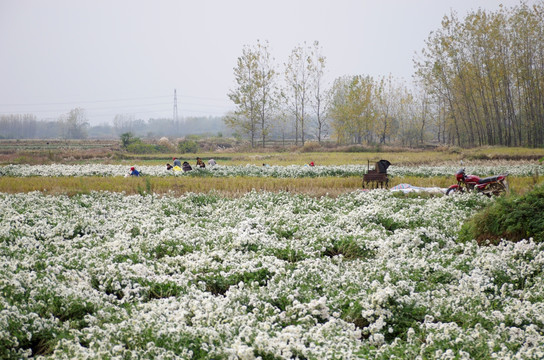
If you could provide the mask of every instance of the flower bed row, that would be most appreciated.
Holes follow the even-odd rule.
[[[176,171],[169,171],[163,166],[149,166],[144,165],[135,167],[144,175],[155,176],[195,176],[232,177],[239,176],[262,177],[290,178],[311,177],[328,177],[335,176],[339,177],[362,176],[368,171],[367,165],[317,166],[312,167],[295,165],[285,166],[257,166],[253,165],[239,166],[224,166],[218,165],[202,169],[198,168],[188,172]],[[0,168],[0,176],[11,176],[18,177],[41,176],[55,177],[60,176],[123,176],[127,174],[130,167],[119,165],[96,164],[76,165],[52,164],[54,165],[7,165]],[[494,164],[467,166],[467,172],[480,176],[484,176],[502,173],[508,173],[514,176],[530,176],[540,172],[544,172],[542,165],[535,163],[502,163]],[[456,165],[430,166],[393,166],[388,169],[388,173],[392,176],[415,176],[420,177],[453,176],[460,166]]]
[[[463,220],[493,200],[476,194],[453,197],[408,198],[380,190],[369,192],[358,191],[335,198],[252,192],[240,198],[224,198],[214,194],[190,194],[182,197],[128,196],[105,192],[74,196],[47,196],[40,193],[0,195],[0,358],[22,358],[46,354],[58,358],[272,358],[276,359],[418,358],[542,358],[544,354],[544,245],[526,241],[481,247],[474,242],[458,243],[456,234]]]

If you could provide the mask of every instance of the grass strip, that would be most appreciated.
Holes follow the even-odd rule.
[[[211,191],[216,191],[231,196],[241,195],[253,190],[274,192],[285,191],[319,196],[326,195],[335,196],[348,192],[362,189],[362,179],[357,177],[280,178],[244,177],[212,178],[174,177],[154,177],[148,176],[138,178],[106,177],[0,177],[0,192],[11,193],[24,193],[36,191],[52,194],[66,194],[71,195],[99,191],[122,192],[130,194],[158,193],[156,194],[172,193],[178,196],[189,192],[198,193],[207,193]],[[454,183],[451,177],[393,177],[390,182],[390,187],[403,183],[421,187],[433,187],[446,188]],[[509,177],[510,189],[516,193],[523,193],[531,189],[535,185],[533,177]]]
[[[361,187],[361,179],[357,177],[345,178],[300,178],[296,179],[276,178],[238,177],[227,178],[157,177],[126,178],[122,177],[58,177],[54,178],[38,177],[19,178],[13,177],[1,177],[0,182],[0,192],[13,193],[23,193],[37,191],[53,194],[66,194],[70,195],[98,191],[125,192],[127,194],[134,194],[155,193],[159,194],[172,193],[179,195],[190,192],[197,193],[207,193],[211,191],[215,191],[233,196],[244,194],[254,189],[274,192],[283,191],[320,195],[330,194],[335,195],[354,190]]]

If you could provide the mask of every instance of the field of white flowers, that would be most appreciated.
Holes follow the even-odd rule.
[[[414,358],[537,359],[544,358],[544,245],[528,241],[480,247],[474,242],[458,244],[456,234],[463,220],[494,199],[476,195],[425,197],[407,197],[382,190],[359,191],[332,198],[318,198],[292,194],[251,192],[240,198],[224,198],[216,194],[189,194],[181,197],[133,196],[105,192],[71,196],[49,196],[38,193],[0,195],[0,358],[24,358],[38,355],[51,358],[120,359],[287,359]]]
[[[243,176],[260,177],[292,178],[309,177],[323,177],[332,176],[339,177],[358,176],[362,177],[369,169],[366,165],[313,166],[315,167],[297,165],[283,166],[258,166],[254,165],[236,166],[226,166],[218,165],[203,169],[197,168],[189,172],[167,171],[164,166],[136,165],[136,167],[143,175],[158,176],[202,176],[225,177]],[[122,165],[93,164],[77,165],[53,164],[51,165],[8,165],[0,167],[0,176],[28,177],[33,176],[47,176],[51,177],[64,176],[123,176],[127,174],[130,167]],[[493,175],[501,173],[508,173],[513,176],[530,176],[538,172],[542,173],[544,169],[541,164],[533,162],[512,162],[504,161],[496,162],[488,161],[482,164],[477,163],[466,166],[467,173],[482,176]],[[415,176],[422,177],[445,176],[453,176],[462,165],[456,164],[435,166],[398,166],[392,165],[387,172],[392,176]]]

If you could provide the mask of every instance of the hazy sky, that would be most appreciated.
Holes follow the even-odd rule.
[[[416,53],[420,53],[430,32],[439,28],[442,17],[454,10],[462,17],[468,12],[480,8],[494,10],[501,4],[512,6],[518,4],[519,0],[224,0],[0,0],[0,115],[19,113],[33,113],[40,119],[55,119],[76,107],[84,108],[92,124],[110,122],[116,114],[131,114],[140,119],[173,117],[174,89],[176,89],[179,117],[207,115],[220,116],[233,107],[226,94],[234,87],[233,69],[244,45],[256,45],[257,39],[269,41],[271,51],[278,65],[285,63],[292,49],[305,41],[310,44],[315,40],[319,41],[327,61],[327,80],[344,75],[361,75],[381,76],[391,74],[409,82],[413,73],[413,60]]]

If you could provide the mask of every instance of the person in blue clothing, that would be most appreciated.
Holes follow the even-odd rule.
[[[181,168],[182,166],[181,161],[175,157],[173,159],[173,167],[177,166]]]
[[[132,176],[140,176],[140,172],[139,171],[134,168],[136,167],[131,167],[129,175]]]

